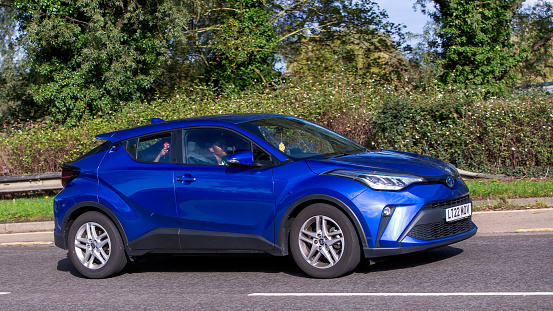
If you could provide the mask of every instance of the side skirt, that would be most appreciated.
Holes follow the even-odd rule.
[[[127,246],[127,254],[130,256],[139,256],[149,253],[257,253],[267,253],[278,256],[284,256],[282,248],[260,236],[247,234],[193,230],[174,228],[157,228],[129,242]]]

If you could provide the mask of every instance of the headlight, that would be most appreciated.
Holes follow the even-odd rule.
[[[377,190],[401,190],[414,183],[421,182],[425,182],[424,178],[415,176],[375,173],[351,170],[332,170],[323,174],[328,175],[337,176],[351,179],[366,185],[371,188]]]

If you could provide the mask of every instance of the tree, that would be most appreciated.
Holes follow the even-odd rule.
[[[277,54],[285,59],[288,64],[298,64],[307,58],[310,51],[323,52],[331,58],[310,58],[310,69],[320,69],[326,66],[336,67],[337,63],[332,61],[333,57],[343,58],[344,64],[362,58],[366,61],[371,61],[381,67],[384,60],[390,59],[390,55],[399,56],[395,53],[396,43],[390,39],[391,33],[401,38],[400,27],[386,21],[387,15],[379,10],[373,1],[302,0],[270,1],[250,0],[248,1],[193,1],[194,5],[189,8],[193,17],[190,27],[186,29],[189,40],[189,53],[191,57],[188,63],[192,76],[196,74],[216,86],[242,89],[258,82],[265,82],[277,75],[274,67]],[[341,56],[347,46],[347,55]]]
[[[271,80],[277,73],[274,68],[278,36],[270,22],[271,13],[268,9],[264,0],[231,0],[229,1],[190,1],[188,9],[193,17],[184,32],[188,40],[188,45],[181,48],[186,50],[185,54],[189,55],[187,62],[187,72],[191,78],[198,77],[221,90],[234,91],[242,90],[254,84]]]
[[[108,113],[118,108],[121,101],[140,100],[160,85],[159,80],[163,73],[163,68],[169,65],[174,58],[172,46],[184,40],[181,30],[188,20],[188,16],[178,1],[166,0],[160,1],[142,0],[15,0],[14,8],[17,12],[22,34],[21,41],[29,67],[29,74],[32,80],[31,92],[36,105],[45,109],[57,120],[77,120],[86,114]]]
[[[515,67],[515,71],[518,76],[518,80],[524,84],[544,82],[548,82],[553,80],[553,41],[549,39],[553,32],[553,4],[546,1],[540,1],[533,6],[523,7],[518,13],[514,23],[514,34],[513,39],[515,46],[521,49],[528,47],[528,42],[533,42],[529,49],[530,53],[528,57],[522,62]]]
[[[402,55],[398,52],[398,48],[402,41],[401,25],[394,24],[387,21],[388,16],[385,11],[381,11],[375,2],[366,0],[358,1],[344,1],[321,0],[317,1],[293,1],[285,2],[288,7],[278,6],[273,7],[276,13],[272,20],[276,26],[280,35],[280,51],[286,61],[288,69],[298,73],[316,76],[322,73],[339,72],[344,70],[356,74],[379,74],[401,68],[403,61]],[[397,41],[392,40],[393,35]]]
[[[32,105],[32,99],[28,92],[29,85],[27,68],[25,63],[21,61],[23,54],[18,43],[19,34],[17,30],[17,26],[16,13],[13,8],[11,2],[2,2],[0,9],[0,121],[4,121],[8,118],[17,117],[21,115],[25,115],[32,118],[36,115],[40,115],[41,112]]]
[[[509,82],[515,78],[511,70],[541,48],[553,38],[553,32],[542,32],[531,41],[516,47],[512,39],[514,22],[524,0],[492,0],[484,1],[462,0],[417,0],[416,4],[422,7],[434,20],[440,27],[439,35],[441,64],[444,70],[440,80],[446,83],[470,84],[483,85],[493,82]],[[426,3],[434,2],[435,11],[426,10]]]

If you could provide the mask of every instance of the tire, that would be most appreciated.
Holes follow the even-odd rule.
[[[301,211],[294,221],[290,232],[289,243],[292,255],[299,268],[309,275],[316,278],[332,278],[342,276],[352,271],[359,263],[361,254],[359,242],[356,231],[348,218],[336,208],[327,204],[318,203],[310,206]]]
[[[98,212],[86,212],[77,218],[70,227],[68,239],[68,253],[71,261],[75,268],[83,275],[88,278],[105,278],[113,275],[119,272],[125,267],[127,260],[122,239],[117,229],[111,220],[104,215]]]

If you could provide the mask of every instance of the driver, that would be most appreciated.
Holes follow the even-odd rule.
[[[213,143],[209,149],[212,153],[215,158],[216,158],[218,166],[219,165],[227,165],[227,161],[226,161],[228,156],[226,151],[226,147],[224,141],[222,140],[218,140]]]

